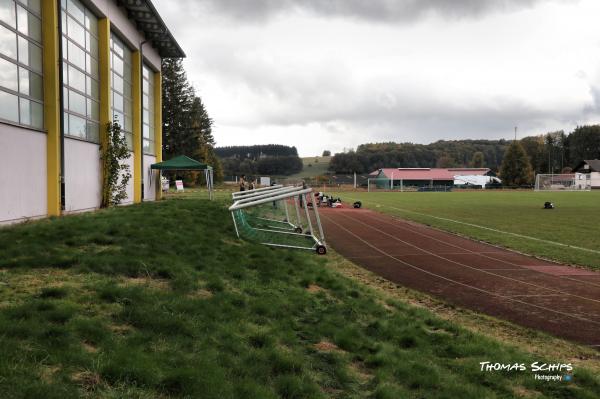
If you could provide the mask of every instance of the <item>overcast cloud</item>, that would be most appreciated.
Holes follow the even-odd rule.
[[[218,145],[281,143],[296,146],[304,156],[319,154],[326,148],[336,152],[365,142],[386,141],[407,141],[426,143],[441,139],[478,138],[511,138],[516,125],[521,136],[561,129],[570,130],[579,124],[599,122],[600,102],[600,36],[595,19],[600,13],[600,2],[593,0],[570,1],[564,0],[462,0],[378,0],[196,0],[192,1],[154,0],[155,4],[187,55],[185,65],[188,75],[216,123],[214,132]]]

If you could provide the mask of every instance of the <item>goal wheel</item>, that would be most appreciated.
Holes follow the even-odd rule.
[[[362,207],[362,203],[361,201],[357,201],[353,203],[353,208],[358,209],[360,209]]]
[[[301,227],[295,227],[294,231],[297,233],[301,234],[303,231]]]
[[[325,246],[323,245],[318,245],[316,248],[316,253],[320,255],[325,255],[327,251]]]

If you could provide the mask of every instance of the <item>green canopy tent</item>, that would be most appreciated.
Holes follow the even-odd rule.
[[[183,155],[181,155],[159,163],[152,164],[151,169],[160,171],[162,176],[162,170],[175,171],[198,171],[202,170],[204,171],[207,187],[209,194],[209,199],[213,199],[213,168],[209,165],[205,164]]]

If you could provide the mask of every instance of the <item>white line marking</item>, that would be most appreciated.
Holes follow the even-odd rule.
[[[490,270],[480,269],[468,265],[461,262],[446,258],[435,253],[422,248],[416,245],[403,240],[375,227],[363,222],[356,217],[351,217],[340,215],[340,216],[359,223],[380,233],[390,237],[395,240],[406,244],[434,257],[439,258],[463,267],[507,280],[514,281],[514,282],[562,294],[594,302],[600,303],[600,300],[590,298],[552,288],[547,287],[510,277],[494,273]],[[428,237],[427,235],[408,229],[398,226],[388,222],[384,222],[384,223],[418,234]],[[374,217],[375,220],[382,221],[380,218]],[[530,269],[522,269],[526,271]],[[447,244],[452,246],[453,244]]]
[[[377,206],[382,207],[386,207],[400,211],[438,219],[468,226],[482,229],[504,234],[511,235],[516,237],[523,238],[536,241],[559,246],[564,247],[585,251],[597,254],[600,254],[600,251],[583,247],[576,246],[548,240],[538,238],[524,235],[516,233],[508,232],[493,228],[474,224],[451,219],[418,212],[400,208],[388,205],[384,205],[369,201]],[[358,200],[358,199],[350,197],[353,200]]]
[[[397,258],[391,255],[371,244],[349,230],[331,220],[330,218],[324,216],[324,218],[329,219],[334,224],[359,240],[366,244],[366,245],[406,266],[449,282],[459,285],[493,296],[512,301],[554,313],[567,317],[573,318],[582,321],[600,325],[600,322],[584,318],[571,314],[555,310],[542,306],[526,302],[503,295],[494,293],[468,284],[459,282],[413,265]]]

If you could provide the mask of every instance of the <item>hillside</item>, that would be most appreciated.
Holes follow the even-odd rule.
[[[332,157],[330,156],[322,157],[324,156],[316,156],[312,157],[304,157],[300,159],[302,159],[303,167],[302,171],[292,175],[288,178],[310,178],[331,173],[328,170],[329,165]]]
[[[544,344],[550,339],[529,331],[527,335],[536,345],[510,346],[482,333],[469,331],[432,313],[371,289],[337,271],[341,260],[333,254],[323,257],[297,251],[272,249],[237,239],[224,201],[189,199],[176,199],[24,224],[0,230],[0,328],[2,359],[0,366],[0,397],[65,398],[95,397],[112,398],[292,398],[518,397],[524,391],[540,398],[592,398],[600,385],[595,371],[578,366],[573,382],[557,384],[534,380],[527,372],[480,373],[480,361],[518,362],[549,361],[565,357],[556,353],[557,345]],[[574,348],[567,353],[575,359],[591,358]],[[544,350],[542,355],[527,352],[534,346]],[[511,337],[521,330],[513,328]]]

